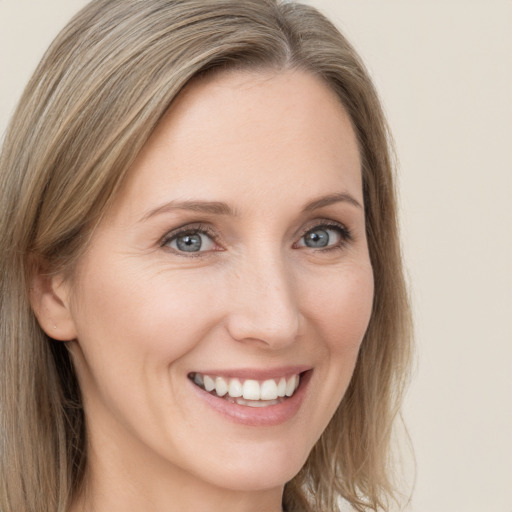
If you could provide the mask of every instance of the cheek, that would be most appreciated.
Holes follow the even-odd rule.
[[[370,263],[363,260],[361,263],[346,264],[336,269],[331,269],[323,275],[316,275],[316,280],[304,275],[301,281],[299,294],[303,299],[303,309],[305,313],[308,327],[305,338],[312,341],[313,358],[316,362],[310,389],[311,406],[307,420],[307,428],[303,431],[309,436],[303,445],[311,448],[321,435],[333,417],[349,385],[356,363],[360,346],[367,328],[371,314],[373,301],[373,275]],[[314,281],[317,285],[312,287]]]
[[[152,416],[155,425],[139,432],[140,436],[148,439],[166,430],[166,419],[161,410],[162,401],[171,404],[171,391],[175,382],[169,379],[169,367],[195,349],[214,322],[208,306],[214,299],[208,279],[198,279],[190,274],[169,271],[149,272],[142,266],[131,266],[108,263],[108,272],[84,269],[73,311],[78,334],[78,344],[73,348],[75,364],[89,414],[98,419],[108,417],[108,410],[117,420],[135,430],[141,425],[147,425],[147,418]]]
[[[371,264],[363,262],[345,266],[338,272],[334,272],[329,279],[324,279],[322,287],[315,288],[315,293],[310,293],[308,307],[312,325],[316,330],[316,337],[318,342],[315,346],[316,355],[321,362],[316,377],[320,381],[315,399],[319,407],[321,421],[318,436],[323,431],[338,407],[350,382],[358,358],[359,350],[371,316],[374,288]]]
[[[142,266],[110,265],[108,273],[94,272],[84,273],[82,280],[81,294],[78,298],[75,317],[77,319],[79,336],[83,343],[101,344],[104,349],[109,351],[120,350],[123,354],[134,353],[141,355],[160,357],[159,361],[168,363],[178,358],[200,340],[201,333],[206,331],[210,324],[207,305],[213,303],[214,297],[207,279],[200,279],[190,274],[175,273],[164,270],[160,272],[148,271]]]
[[[314,292],[304,293],[307,301],[305,308],[314,325],[320,330],[321,337],[325,340],[325,348],[329,351],[331,356],[338,354],[345,356],[350,354],[355,358],[367,328],[371,314],[373,301],[374,285],[372,269],[369,261],[345,266],[341,271],[335,272],[323,279],[321,285],[314,288]]]

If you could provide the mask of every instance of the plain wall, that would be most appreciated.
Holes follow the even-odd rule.
[[[512,512],[512,94],[512,2],[508,0],[346,0],[310,0],[332,18],[361,53],[378,87],[395,137],[399,161],[403,239],[414,304],[417,338],[417,367],[405,407],[405,415],[417,456],[417,484],[409,512]],[[71,15],[86,3],[82,0],[0,0],[0,134],[4,130],[18,97],[46,47]]]

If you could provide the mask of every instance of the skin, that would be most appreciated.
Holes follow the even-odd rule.
[[[373,276],[367,249],[359,151],[350,121],[336,96],[317,78],[299,70],[262,73],[226,73],[191,83],[173,104],[135,162],[114,205],[98,227],[70,282],[56,275],[48,281],[38,276],[32,301],[41,325],[54,338],[69,342],[84,400],[90,444],[86,493],[76,502],[74,510],[158,512],[280,510],[284,484],[299,471],[339,404],[351,378],[361,342],[370,317],[373,293]],[[283,423],[271,426],[249,426],[235,422],[212,408],[195,393],[188,373],[213,369],[264,369],[303,364],[312,370],[299,411]],[[202,251],[192,254],[179,251],[171,235],[178,227],[199,227],[208,231],[202,238]],[[163,207],[171,201],[212,201],[225,203],[232,213]],[[327,223],[330,242],[326,248],[308,248],[303,235]]]

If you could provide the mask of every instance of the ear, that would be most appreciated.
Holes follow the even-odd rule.
[[[30,297],[31,305],[41,327],[48,336],[56,340],[63,341],[68,341],[76,339],[77,335],[75,325],[70,308],[70,289],[69,284],[61,274],[56,275],[45,272],[44,266],[39,264],[35,268],[31,278]]]

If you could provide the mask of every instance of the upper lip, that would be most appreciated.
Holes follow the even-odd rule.
[[[202,375],[216,376],[226,378],[251,379],[261,381],[274,378],[287,377],[305,372],[312,369],[312,365],[295,365],[293,366],[286,366],[271,368],[254,368],[220,369],[196,370],[188,373],[191,374],[198,373]]]

